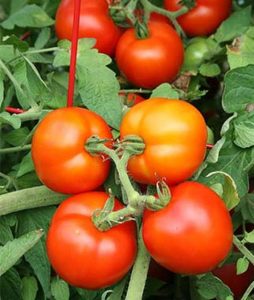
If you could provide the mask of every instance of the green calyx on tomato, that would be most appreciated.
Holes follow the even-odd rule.
[[[199,274],[208,272],[215,268],[219,263],[225,259],[231,249],[233,237],[233,228],[230,215],[223,200],[211,189],[197,182],[184,182],[171,189],[172,197],[168,205],[160,211],[155,212],[145,211],[143,219],[143,237],[146,248],[154,259],[164,267],[176,273],[185,274]]]
[[[85,148],[85,144],[90,137],[95,135],[102,139],[108,140],[112,140],[111,130],[107,124],[100,116],[93,112],[83,108],[72,107],[58,109],[49,113],[39,124],[34,134],[32,142],[32,156],[36,172],[40,180],[49,188],[57,192],[68,194],[75,194],[95,189],[104,183],[109,173],[110,165],[110,161],[105,159],[103,155],[99,154],[95,156],[90,154]],[[109,142],[106,146],[110,146]]]
[[[72,285],[83,288],[90,289],[97,289],[106,287],[114,284],[123,278],[130,269],[134,263],[137,249],[136,240],[136,225],[134,221],[130,221],[123,224],[120,224],[105,232],[99,231],[92,222],[92,215],[98,210],[103,208],[109,196],[104,192],[93,191],[73,196],[65,201],[58,207],[50,225],[46,241],[48,258],[57,274],[67,282]],[[123,208],[123,205],[115,198],[114,205],[114,210],[116,211]]]

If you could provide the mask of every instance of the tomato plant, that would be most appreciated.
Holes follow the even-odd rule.
[[[96,289],[112,285],[121,279],[130,269],[135,259],[136,249],[135,222],[130,222],[119,225],[105,232],[101,232],[96,228],[91,219],[94,212],[99,209],[102,209],[108,197],[107,193],[94,191],[74,196],[64,201],[57,210],[52,220],[47,237],[47,252],[50,262],[57,273],[65,280],[72,285],[89,289]],[[123,207],[119,201],[115,199],[115,211]],[[124,245],[124,250],[121,246]]]
[[[134,29],[129,29],[125,31],[119,40],[116,49],[116,61],[119,68],[122,73],[127,79],[128,81],[137,86],[147,88],[153,88],[160,84],[160,83],[173,81],[177,75],[183,62],[183,55],[184,51],[182,42],[180,38],[171,26],[162,22],[150,22],[148,26],[149,34],[147,38],[137,38]]]
[[[250,265],[254,265],[253,211],[254,145],[254,98],[253,94],[254,68],[253,0],[217,1],[108,0],[39,0],[33,1],[0,0],[0,7],[0,247],[0,300],[51,300],[116,299],[120,300],[179,299],[201,300],[233,298],[230,290],[223,282],[229,263],[236,261],[234,250],[238,249],[237,272],[241,273]],[[253,282],[247,289],[247,274],[253,277],[249,271],[239,276],[231,275],[228,283],[236,297],[254,298]],[[220,281],[210,272],[195,276],[185,275],[211,270],[218,275],[218,262],[226,256],[231,244],[232,232],[231,222],[234,228],[233,247],[226,260],[220,266],[227,268]],[[73,28],[78,32],[79,1],[81,2],[80,39],[71,38]],[[156,265],[145,247],[142,234],[142,219],[144,223],[143,233],[150,252],[161,265]],[[174,230],[169,239],[166,231],[169,227]],[[66,201],[66,193],[77,194]],[[185,274],[175,274],[162,266]],[[167,4],[174,7],[165,9]],[[227,211],[231,211],[231,221]]]
[[[217,0],[197,0],[195,6],[190,11],[183,15],[178,18],[178,20],[184,31],[190,36],[204,36],[209,35],[215,31],[221,23],[223,21],[228,17],[231,11],[232,4],[232,0],[225,0],[221,1]],[[178,0],[164,0],[164,4],[165,8],[171,11],[175,11],[181,8],[180,1]]]
[[[95,47],[101,52],[113,56],[117,42],[121,34],[121,30],[114,24],[113,20],[109,16],[107,7],[108,5],[106,1],[100,0],[101,1],[95,0],[97,1],[82,1],[81,6],[80,22],[79,33],[80,38],[88,37],[95,38],[96,42]],[[74,10],[74,1],[67,0],[63,0],[60,4],[57,11],[56,16],[56,20],[55,27],[56,33],[59,39],[67,39],[71,40],[72,33],[72,29]]]
[[[124,117],[120,129],[121,137],[123,138],[129,135],[139,135],[143,140],[145,144],[145,149],[143,153],[130,159],[128,166],[129,173],[137,182],[149,184],[154,184],[160,179],[165,180],[169,185],[173,185],[185,180],[191,176],[196,171],[203,161],[206,152],[207,130],[205,122],[202,116],[195,107],[186,102],[179,100],[169,100],[161,98],[153,98],[145,101],[133,107]]]
[[[106,123],[100,116],[83,108],[61,108],[50,113],[42,120],[34,134],[32,144],[32,155],[36,171],[38,176],[43,183],[54,191],[70,194],[74,194],[94,189],[100,186],[105,180],[109,172],[110,162],[101,156],[93,156],[86,151],[85,146],[87,139],[93,135],[96,135],[102,138],[111,139],[112,137],[109,126]]]
[[[172,197],[167,207],[157,212],[153,212],[149,211],[145,212],[143,222],[143,234],[144,242],[149,252],[154,259],[163,266],[174,272],[184,274],[198,274],[207,272],[213,269],[228,255],[232,245],[233,230],[230,216],[226,207],[222,199],[213,191],[207,187],[197,182],[184,182],[175,187],[172,191]]]

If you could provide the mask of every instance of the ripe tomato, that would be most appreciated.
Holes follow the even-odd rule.
[[[197,182],[184,182],[172,189],[172,197],[170,203],[163,209],[156,212],[146,211],[143,220],[143,236],[144,242],[149,252],[154,259],[163,266],[176,273],[187,274],[198,274],[207,272],[215,268],[227,255],[231,249],[233,236],[233,231],[231,219],[228,211],[222,199],[213,191],[209,188]]]
[[[121,279],[130,269],[135,259],[136,253],[136,227],[133,221],[118,225],[107,231],[103,232],[99,231],[93,223],[91,217],[96,210],[103,208],[108,196],[105,192],[100,192],[94,191],[73,196],[62,203],[57,210],[53,218],[48,232],[47,241],[47,253],[52,266],[59,276],[72,285],[83,288],[90,289],[97,289],[112,285]],[[115,200],[115,211],[120,209],[124,206],[117,200]]]
[[[183,62],[184,51],[182,41],[173,28],[168,24],[161,22],[150,22],[148,26],[149,32],[149,38],[138,39],[133,28],[126,30],[119,40],[116,49],[116,61],[119,69],[129,82],[139,87],[149,88],[153,88],[164,82],[170,82],[174,80],[180,69]]]
[[[117,42],[121,34],[121,30],[118,28],[110,17],[108,11],[108,3],[104,0],[95,0],[91,1],[82,1],[81,4],[80,22],[79,31],[79,37],[82,38],[86,37],[89,38],[95,38],[96,40],[95,48],[99,49],[99,52],[107,54],[113,56]],[[67,39],[71,40],[72,35],[72,31],[74,10],[74,1],[68,0],[62,0],[58,8],[56,15],[56,21],[55,26],[56,34],[59,39]]]
[[[236,273],[236,267],[235,263],[231,263],[229,264],[223,265],[223,266],[214,270],[213,273],[215,276],[219,278],[230,288],[234,295],[234,299],[236,300],[240,300],[244,293],[248,287],[254,280],[254,266],[250,264],[248,269],[245,273],[238,275]]]
[[[141,137],[146,145],[143,154],[132,157],[129,161],[128,166],[129,174],[133,177],[135,181],[146,184],[155,184],[158,180],[163,179],[170,185],[174,185],[187,179],[196,171],[202,162],[206,152],[207,130],[205,122],[201,114],[193,105],[181,100],[173,100],[162,98],[153,98],[145,101],[134,106],[127,112],[122,121],[120,129],[121,138],[131,135],[137,135]]]
[[[224,20],[230,15],[232,4],[232,0],[196,0],[196,6],[188,12],[178,18],[179,23],[182,27],[186,34],[190,36],[202,36],[209,35],[214,32],[221,23]],[[167,10],[171,11],[175,11],[181,8],[180,0],[164,0],[164,6]]]
[[[109,160],[105,160],[100,156],[93,156],[85,150],[85,144],[87,139],[93,135],[97,135],[101,138],[112,139],[110,128],[104,120],[98,115],[86,109],[74,107],[70,108],[63,108],[50,112],[40,123],[35,132],[32,142],[32,156],[37,174],[41,181],[52,190],[63,193],[74,194],[94,189],[100,186],[105,180],[108,175],[110,166]]]

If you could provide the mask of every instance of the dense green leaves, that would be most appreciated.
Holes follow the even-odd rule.
[[[50,287],[50,266],[47,258],[45,244],[45,235],[32,249],[25,254],[26,261],[30,264],[36,275],[44,291],[45,295],[48,295]],[[55,210],[54,208],[49,207],[45,208],[36,209],[32,211],[26,211],[19,213],[18,217],[19,223],[18,233],[21,235],[25,234],[29,230],[34,230],[38,228],[41,228],[47,231],[50,221]]]
[[[49,26],[53,24],[54,22],[45,12],[44,10],[36,5],[26,5],[12,14],[9,18],[2,22],[1,26],[5,28],[6,29],[12,29],[16,26],[23,27],[32,27],[39,28]]]
[[[251,23],[251,8],[250,6],[241,10],[234,12],[228,19],[224,21],[215,34],[215,38],[219,43],[228,41],[232,40],[236,37],[240,36],[242,34],[247,30]]]
[[[233,296],[232,293],[228,287],[223,284],[221,280],[214,276],[210,273],[207,273],[207,274],[203,276],[198,280],[197,281],[197,285],[198,291],[203,298],[204,296],[204,299],[213,299],[215,298],[219,300],[233,300]]]
[[[90,48],[94,45],[94,40],[88,39],[82,39],[79,43],[79,49],[77,65],[77,70],[78,90],[84,105],[91,110],[99,114],[114,128],[119,128],[122,112],[122,106],[118,95],[120,88],[114,72],[106,66],[111,62],[109,57],[103,54],[98,53],[98,51]],[[69,54],[70,42],[65,41],[58,44],[64,51],[60,51],[56,56],[54,62],[54,66],[58,67],[61,66],[69,65]]]
[[[0,268],[0,276],[2,275],[14,265],[21,257],[37,243],[42,236],[43,235],[43,231],[41,230],[37,230],[24,235],[12,241],[7,242],[3,247],[0,247],[0,259],[1,263]]]
[[[254,78],[254,65],[250,65],[248,66],[234,69],[226,74],[225,79],[225,87],[222,102],[224,110],[229,113],[246,110],[246,106],[251,103],[254,103],[254,88],[253,84]]]

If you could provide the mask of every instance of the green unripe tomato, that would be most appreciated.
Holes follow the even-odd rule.
[[[184,64],[183,69],[185,70],[194,71],[198,71],[198,69],[204,61],[208,59],[211,55],[210,48],[209,50],[209,45],[206,38],[202,38],[200,37],[192,40],[185,50]]]

